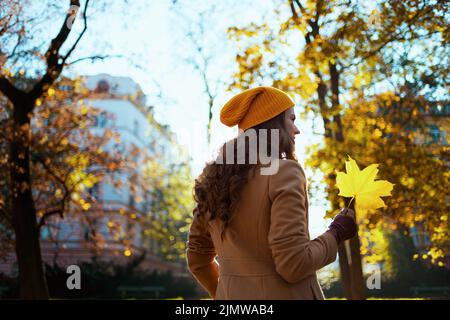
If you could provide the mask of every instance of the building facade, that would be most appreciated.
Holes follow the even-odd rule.
[[[186,272],[184,264],[168,262],[158,256],[158,242],[154,239],[143,236],[143,226],[134,219],[135,212],[143,216],[151,214],[151,198],[145,195],[151,190],[138,189],[131,192],[132,178],[127,172],[117,173],[115,179],[123,182],[121,188],[108,181],[103,181],[92,186],[88,191],[103,212],[103,216],[89,218],[90,211],[82,212],[84,219],[80,219],[80,212],[71,213],[70,207],[64,219],[51,219],[41,232],[41,245],[43,260],[48,264],[57,264],[62,267],[83,262],[88,262],[95,258],[120,264],[125,263],[145,252],[145,258],[139,265],[146,270],[171,271],[176,275],[183,276]],[[95,134],[102,135],[109,129],[120,135],[120,141],[112,141],[110,147],[125,153],[133,146],[145,151],[162,165],[169,165],[175,161],[182,161],[174,135],[167,126],[157,122],[153,115],[153,108],[145,106],[145,96],[138,84],[129,78],[112,76],[107,74],[84,77],[84,84],[91,98],[84,103],[104,112],[97,115],[95,126],[89,129]],[[11,276],[17,273],[15,254],[11,254],[0,265],[0,271]],[[111,224],[118,225],[124,235],[132,235],[125,244],[117,239],[117,234],[111,233]],[[103,239],[101,249],[99,251],[97,240],[95,233]],[[133,160],[139,161],[140,153]],[[136,197],[142,198],[142,201],[136,201]],[[141,168],[136,168],[138,175]],[[106,118],[105,114],[112,116]]]

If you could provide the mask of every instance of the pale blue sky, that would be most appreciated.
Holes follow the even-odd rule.
[[[130,77],[140,85],[148,98],[148,104],[154,105],[157,120],[164,124],[169,124],[172,130],[176,133],[178,141],[187,148],[193,159],[193,174],[197,175],[218,146],[226,140],[236,134],[236,128],[230,129],[220,123],[218,116],[221,106],[234,94],[226,91],[225,85],[219,88],[214,110],[212,125],[212,139],[211,148],[206,147],[207,100],[200,77],[186,61],[192,47],[186,39],[183,29],[187,24],[170,9],[170,1],[150,1],[136,0],[128,7],[115,7],[93,18],[89,25],[89,32],[76,53],[80,57],[99,51],[110,54],[125,54],[129,59],[111,59],[92,63],[86,62],[80,63],[71,68],[69,73],[76,75],[89,75],[103,73]],[[207,30],[206,46],[219,47],[220,51],[213,60],[214,67],[210,75],[212,81],[220,77],[227,82],[236,68],[234,60],[236,49],[226,36],[226,27],[234,24],[246,24],[252,21],[261,21],[273,1],[258,1],[258,8],[241,2],[240,6],[228,6],[227,12],[216,12],[215,16],[207,17],[213,20]],[[297,154],[302,165],[305,158],[304,153],[305,147],[311,143],[320,141],[317,135],[312,135],[312,121],[303,122],[299,119],[297,124],[302,133],[296,140]],[[326,230],[327,224],[323,218],[326,210],[325,206],[312,204],[310,208],[310,225],[311,235],[315,236]],[[195,20],[197,7],[183,10],[187,18]],[[323,202],[326,195],[322,192],[312,196],[311,201]],[[205,5],[206,1],[198,0],[198,11]],[[316,131],[320,131],[320,121],[316,120]],[[313,176],[312,170],[305,168],[307,175]],[[131,59],[142,67],[137,69],[130,60]],[[80,21],[73,27],[80,28]],[[300,106],[295,108],[298,115]],[[314,179],[321,178],[316,175]]]

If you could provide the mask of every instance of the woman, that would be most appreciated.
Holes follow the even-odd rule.
[[[330,225],[329,230],[312,241],[308,231],[308,201],[305,172],[296,159],[294,150],[295,136],[300,133],[295,124],[294,102],[286,93],[271,87],[258,87],[240,93],[225,104],[221,111],[221,122],[228,126],[239,125],[240,135],[223,146],[216,161],[207,164],[200,176],[195,180],[194,197],[197,203],[187,243],[187,261],[190,272],[214,299],[325,299],[316,276],[316,271],[335,261],[339,243],[354,236],[356,232],[353,210],[341,210]],[[256,149],[249,143],[245,145],[244,163],[237,161],[240,155],[237,140],[251,130],[261,132],[266,129],[267,135],[257,135]],[[278,170],[272,174],[263,174],[262,169],[268,165],[262,162],[259,150],[269,150],[271,164],[276,163]],[[256,151],[257,163],[250,161]],[[274,142],[278,148],[273,152]]]

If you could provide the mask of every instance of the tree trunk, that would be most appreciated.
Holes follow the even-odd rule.
[[[359,236],[357,233],[354,238],[344,242],[339,249],[339,259],[341,275],[341,279],[346,299],[359,300],[365,299],[365,291],[363,274],[362,269],[362,258],[360,252],[360,245]],[[335,140],[342,143],[344,142],[344,136],[340,112],[339,89],[339,80],[340,74],[335,63],[329,63],[330,81],[332,97],[331,95],[333,121],[336,125],[336,129]],[[354,202],[352,202],[350,208],[354,209]]]
[[[339,247],[339,261],[341,276],[341,281],[345,297],[350,300],[361,300],[365,299],[365,289],[362,268],[362,261],[360,253],[360,243],[358,233],[356,236],[349,240],[344,241]],[[353,201],[350,206],[351,209],[355,210],[354,203]]]
[[[339,245],[338,250],[339,261],[340,273],[341,283],[344,295],[347,299],[351,299],[352,296],[351,279],[349,263],[349,259],[347,251],[346,245],[346,240]]]
[[[365,286],[362,267],[362,260],[360,252],[360,243],[358,233],[356,236],[349,240],[350,252],[352,258],[350,267],[351,279],[351,287],[352,295],[351,300],[363,300],[366,298],[365,291]]]
[[[20,114],[21,110],[28,110],[15,105],[14,126],[15,134],[10,146],[10,179],[12,191],[12,200],[13,226],[15,231],[16,253],[18,265],[20,296],[24,299],[49,299],[48,291],[42,261],[37,223],[36,211],[32,197],[30,169],[30,138],[31,134],[30,119],[26,114]]]
[[[325,137],[332,139],[338,143],[344,142],[343,128],[340,115],[339,88],[339,82],[340,72],[337,68],[336,62],[328,64],[330,77],[329,84],[331,91],[331,108],[327,108],[326,96],[327,96],[328,87],[323,78],[322,74],[317,66],[314,72],[320,81],[317,88],[319,109],[324,123]],[[349,299],[364,299],[364,287],[360,288],[363,281],[359,243],[359,238],[357,234],[356,237],[350,240],[350,243],[342,244],[339,248],[339,255],[341,278],[345,296]],[[318,20],[322,13],[323,3],[321,2],[317,4],[316,11],[316,19],[308,19],[308,23],[311,29],[305,36],[306,45],[311,45],[313,39],[320,35],[320,27]],[[299,16],[295,9],[294,2],[290,1],[290,5],[295,24],[300,24]],[[305,10],[297,0],[296,3],[303,14]],[[334,130],[331,124],[331,119],[336,126]],[[337,56],[334,61],[338,61]]]

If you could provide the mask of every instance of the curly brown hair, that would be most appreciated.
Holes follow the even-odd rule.
[[[259,150],[261,143],[260,139],[264,137],[257,136],[257,151],[256,149],[257,160],[256,164],[250,160],[251,147],[247,136],[245,136],[245,159],[244,164],[239,164],[237,151],[238,145],[238,137],[224,143],[220,149],[218,158],[214,161],[208,162],[201,173],[195,181],[194,192],[193,196],[197,204],[198,215],[209,213],[209,221],[218,218],[223,222],[222,227],[221,238],[223,239],[224,233],[238,205],[243,187],[247,183],[250,171],[254,177],[256,167],[263,166],[259,158]],[[267,137],[266,146],[267,156],[272,157],[271,152],[271,129],[279,129],[278,154],[273,156],[279,159],[289,159],[297,161],[295,154],[295,148],[293,139],[289,135],[285,123],[285,112],[282,113],[267,121],[246,130],[254,129],[258,134],[260,129],[267,129]],[[229,149],[232,144],[234,161],[230,164],[223,161],[218,161],[219,157],[226,158],[227,144]]]

